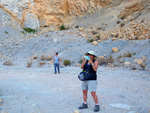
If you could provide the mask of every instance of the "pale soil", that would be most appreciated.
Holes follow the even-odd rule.
[[[81,81],[78,80],[77,75],[82,70],[78,67],[67,67],[61,68],[61,74],[53,74],[53,66],[47,67],[32,67],[30,68],[14,66],[9,67],[7,66],[0,66],[0,99],[3,99],[3,103],[0,106],[0,112],[3,113],[73,113],[82,103]],[[99,99],[99,103],[101,107],[101,113],[148,113],[150,109],[150,73],[145,71],[134,71],[122,68],[99,67],[98,72],[98,85],[97,94]],[[88,102],[89,108],[85,110],[78,110],[82,113],[92,113],[94,108],[94,102],[90,93],[88,97]]]

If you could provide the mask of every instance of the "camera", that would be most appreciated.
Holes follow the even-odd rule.
[[[85,56],[83,57],[87,60],[90,60],[90,57],[89,56]]]

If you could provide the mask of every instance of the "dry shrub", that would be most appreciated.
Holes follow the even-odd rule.
[[[109,63],[114,63],[114,60],[112,56],[110,56],[108,57],[106,62]]]
[[[32,61],[28,62],[27,61],[27,66],[28,68],[32,66]]]
[[[11,66],[13,64],[12,61],[6,61],[2,64],[4,65]]]
[[[50,56],[47,56],[46,60],[48,61],[52,60],[52,56],[48,55]]]
[[[46,64],[45,62],[39,62],[39,65],[40,67]]]
[[[45,60],[45,55],[41,55],[41,59],[40,57],[41,60]]]

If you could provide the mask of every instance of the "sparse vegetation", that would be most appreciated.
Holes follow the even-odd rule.
[[[88,43],[93,42],[95,40],[91,39],[88,39]]]
[[[133,55],[136,55],[136,53],[133,53]]]
[[[49,25],[45,25],[42,27],[49,27]]]
[[[81,64],[83,61],[84,60],[80,60],[79,63]]]
[[[100,40],[100,35],[98,35],[96,36],[97,40]]]
[[[64,60],[63,62],[65,66],[71,65],[71,64],[70,60]]]
[[[76,27],[75,25],[75,28],[79,28],[78,24]]]
[[[21,31],[21,33],[25,34],[25,31]]]
[[[60,30],[65,30],[66,29],[64,25],[62,25],[61,27],[60,25]]]
[[[117,24],[120,24],[120,21],[118,19]]]
[[[122,58],[122,57],[121,53],[119,57],[118,55],[118,59]]]
[[[120,27],[122,27],[126,24],[122,23],[121,22]]]
[[[114,61],[113,57],[110,55],[107,59],[107,63],[113,63]]]
[[[28,27],[27,28],[23,28],[24,31],[31,34],[32,32],[33,34],[37,32],[36,30]]]
[[[124,53],[124,57],[132,57],[132,55],[129,51],[128,53]]]
[[[6,34],[10,34],[6,31],[5,32]]]
[[[28,62],[27,61],[27,66],[28,68],[32,66],[32,61]]]
[[[11,60],[10,61],[6,61],[2,64],[4,65],[11,66],[13,64]]]

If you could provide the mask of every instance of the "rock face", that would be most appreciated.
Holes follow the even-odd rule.
[[[62,24],[69,25],[73,24],[74,20],[79,16],[83,16],[87,14],[91,14],[104,7],[106,7],[112,5],[116,5],[120,4],[123,0],[79,0],[21,0],[23,1],[19,0],[1,0],[0,3],[0,9],[1,9],[5,12],[1,15],[6,18],[7,13],[12,17],[8,20],[11,20],[11,24],[15,24],[14,23],[13,21],[18,22],[21,27],[25,27],[36,28],[34,29],[44,26],[61,26]],[[2,20],[1,23],[3,23]]]

